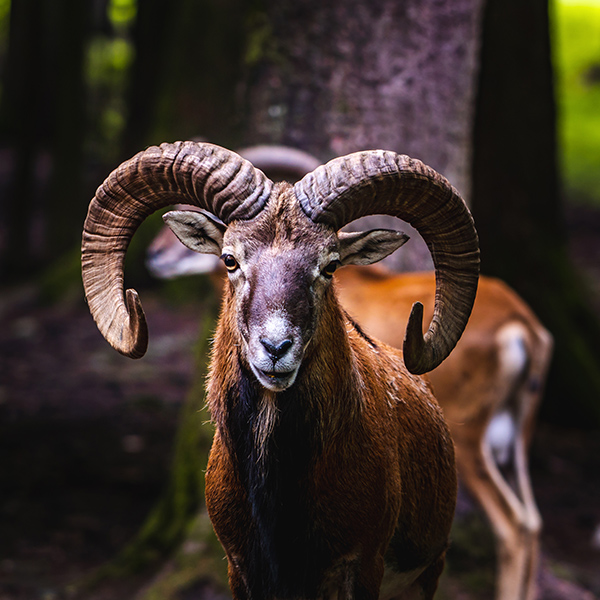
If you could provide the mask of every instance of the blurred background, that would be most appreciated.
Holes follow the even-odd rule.
[[[316,0],[0,0],[0,600],[77,598],[227,598],[221,556],[202,511],[202,471],[211,434],[201,398],[207,347],[219,300],[206,275],[158,282],[144,266],[146,249],[162,224],[159,215],[147,220],[135,236],[127,257],[127,285],[141,291],[151,331],[149,354],[136,363],[115,354],[97,332],[85,305],[80,279],[79,248],[83,220],[94,190],[117,165],[148,145],[183,139],[202,139],[234,149],[254,144],[284,144],[309,152],[322,161],[357,150],[382,147],[419,158],[448,177],[469,203],[480,235],[483,273],[506,280],[530,305],[555,338],[555,352],[532,444],[532,478],[543,521],[540,598],[600,598],[600,3],[589,0],[331,0],[324,6]],[[491,598],[494,590],[494,542],[482,512],[465,496],[461,501],[452,551],[439,598]],[[408,268],[426,268],[417,252]]]

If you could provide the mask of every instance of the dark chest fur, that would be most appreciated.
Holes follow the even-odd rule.
[[[278,395],[276,416],[267,435],[258,443],[256,432],[262,425],[259,420],[265,416],[260,413],[261,390],[251,374],[242,368],[236,388],[229,391],[226,398],[226,427],[229,433],[227,442],[247,497],[252,526],[248,532],[244,567],[246,580],[253,597],[316,597],[324,570],[331,562],[331,554],[326,540],[320,532],[315,507],[315,499],[310,497],[308,482],[311,469],[320,452],[317,440],[319,436],[307,405],[309,399],[303,398],[301,386],[294,386],[289,390]]]

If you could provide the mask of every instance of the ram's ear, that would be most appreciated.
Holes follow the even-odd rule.
[[[204,212],[188,211],[171,211],[162,216],[164,221],[182,243],[188,248],[199,253],[221,255],[221,251],[223,244],[223,236],[226,230],[226,226]]]
[[[338,235],[340,243],[340,262],[344,265],[352,264],[355,265],[367,265],[375,263],[381,260],[396,250],[406,242],[410,237],[399,231],[380,229],[363,232],[340,232]]]

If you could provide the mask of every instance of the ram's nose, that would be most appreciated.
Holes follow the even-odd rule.
[[[275,361],[283,357],[292,346],[293,344],[293,340],[289,338],[282,340],[284,341],[275,342],[267,338],[261,338],[260,341],[264,347],[271,358]]]

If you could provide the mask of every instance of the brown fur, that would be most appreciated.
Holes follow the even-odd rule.
[[[343,315],[332,287],[327,294],[316,331],[295,384],[297,398],[304,399],[306,412],[321,447],[313,449],[307,496],[315,527],[325,532],[335,563],[323,576],[320,586],[344,587],[342,581],[350,569],[355,597],[377,598],[385,557],[400,570],[424,569],[443,558],[453,514],[456,489],[453,446],[439,408],[426,382],[406,372],[399,352],[383,345],[374,349]],[[233,597],[247,597],[243,571],[247,567],[248,537],[253,527],[252,509],[228,440],[226,390],[234,388],[239,371],[235,361],[244,362],[239,333],[235,323],[231,288],[227,285],[223,308],[217,331],[208,386],[209,404],[217,429],[208,467],[206,487],[207,504],[215,529],[227,552]],[[278,395],[266,391],[262,393],[261,430],[254,440],[263,444],[276,426]],[[436,581],[427,581],[422,587],[435,590]]]

